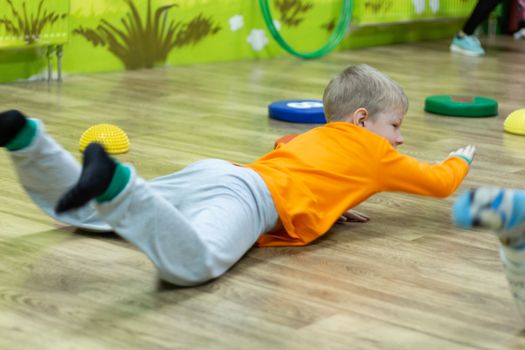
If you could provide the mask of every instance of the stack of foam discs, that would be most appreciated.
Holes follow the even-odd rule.
[[[426,97],[425,104],[425,111],[446,116],[457,117],[468,117],[475,118],[496,116],[498,113],[498,106],[497,101],[486,97],[476,96],[437,95]]]
[[[289,122],[296,123],[322,124],[326,123],[324,114],[322,101],[316,100],[284,100],[271,103],[268,108],[269,112],[269,117],[273,119]]]

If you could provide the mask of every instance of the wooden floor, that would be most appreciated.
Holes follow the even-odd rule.
[[[152,264],[134,247],[112,234],[89,234],[54,222],[39,211],[20,187],[6,152],[0,152],[0,349],[469,349],[525,349],[525,325],[516,313],[498,257],[498,242],[488,232],[459,230],[451,225],[450,214],[454,198],[465,189],[481,185],[525,187],[525,138],[503,133],[503,122],[508,112],[525,107],[525,44],[504,37],[485,43],[489,55],[481,59],[449,54],[447,41],[381,47],[337,53],[318,61],[301,61],[290,57],[276,60],[222,63],[110,74],[67,76],[63,84],[32,82],[0,85],[0,109],[17,108],[44,120],[50,133],[78,158],[78,139],[84,130],[95,123],[112,122],[128,132],[133,150],[119,159],[133,163],[145,179],[169,173],[202,158],[220,158],[248,163],[269,150],[276,136],[308,130],[311,126],[288,124],[267,119],[265,106],[273,100],[293,98],[319,98],[329,78],[350,64],[365,62],[393,76],[405,89],[411,103],[403,128],[406,142],[401,151],[427,161],[443,160],[450,151],[472,142],[479,150],[470,173],[458,192],[446,200],[398,194],[379,194],[357,208],[373,218],[366,224],[340,225],[314,244],[301,248],[253,249],[232,270],[218,280],[196,288],[175,288],[160,284]],[[423,112],[424,97],[433,94],[460,94],[490,96],[500,101],[499,117],[480,119],[438,117]]]

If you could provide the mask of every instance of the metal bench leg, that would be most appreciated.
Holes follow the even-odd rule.
[[[51,82],[52,78],[52,69],[51,56],[53,51],[53,47],[52,46],[48,46],[47,49],[48,71],[48,78],[47,76],[48,83]]]
[[[63,49],[63,45],[57,45],[56,49],[57,63],[57,81],[61,82],[62,80],[62,63]]]

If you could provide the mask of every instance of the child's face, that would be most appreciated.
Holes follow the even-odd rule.
[[[374,133],[383,137],[394,147],[396,147],[404,143],[404,139],[401,133],[401,126],[403,121],[404,115],[400,112],[383,112],[372,118],[367,118],[364,122],[364,128]]]

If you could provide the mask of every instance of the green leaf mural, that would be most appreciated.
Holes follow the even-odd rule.
[[[255,30],[264,35],[265,31],[258,0],[152,0],[149,6],[147,0],[44,0],[0,0],[0,83],[33,77],[40,77],[48,64],[47,50],[37,49],[17,50],[21,48],[45,45],[65,45],[62,64],[64,73],[111,72],[167,64],[174,65],[250,59],[261,59],[286,55],[272,39],[259,51],[255,51],[252,44],[246,42]],[[354,0],[352,28],[340,49],[345,49],[424,39],[448,38],[453,34],[452,25],[460,26],[465,17],[469,15],[477,0]],[[282,25],[283,33],[290,42],[299,47],[316,48],[324,44],[336,25],[341,10],[342,0],[267,0],[271,5],[273,17]],[[423,1],[426,5],[425,11],[418,15],[414,10],[413,1]],[[445,18],[452,24],[445,26],[420,19]],[[229,20],[235,17],[241,18],[241,25],[234,31]],[[439,12],[433,13],[428,4],[440,2]],[[389,24],[388,30],[377,29],[385,23]],[[39,35],[38,28],[43,28]]]
[[[326,30],[327,31],[331,33],[335,28],[337,20],[338,19],[333,19],[328,22],[324,24],[321,25],[321,28]]]
[[[275,0],[275,5],[280,13],[280,19],[283,23],[285,25],[292,27],[296,27],[305,19],[301,15],[311,10],[315,6],[311,3],[307,3],[300,0]]]
[[[123,7],[123,3],[120,1],[98,0],[71,0],[71,15],[75,17],[91,17],[102,16],[119,11]]]
[[[129,11],[120,21],[122,26],[118,27],[104,19],[102,19],[96,29],[85,28],[81,27],[75,29],[72,33],[81,35],[95,46],[104,46],[124,64],[125,68],[129,70],[152,67],[165,62],[169,54],[174,48],[190,45],[194,45],[206,37],[217,33],[222,28],[215,24],[211,17],[207,17],[201,13],[187,22],[177,21],[172,19],[168,21],[168,12],[178,5],[172,4],[157,7],[153,12],[151,0],[148,0],[145,19],[141,19],[141,14],[132,0],[124,0],[129,7]]]
[[[367,12],[371,12],[372,14],[376,14],[380,12],[387,12],[391,9],[393,4],[392,1],[378,0],[367,0],[364,5]]]
[[[28,6],[25,1],[22,3],[21,8],[17,8],[12,0],[5,0],[11,11],[11,16],[6,15],[2,18],[0,18],[0,26],[4,27],[7,34],[23,38],[27,45],[38,42],[40,40],[40,36],[45,27],[53,25],[56,22],[67,17],[66,13],[61,14],[45,9],[45,0],[40,0],[36,11],[28,10]],[[30,2],[29,8],[34,8],[34,3]]]

